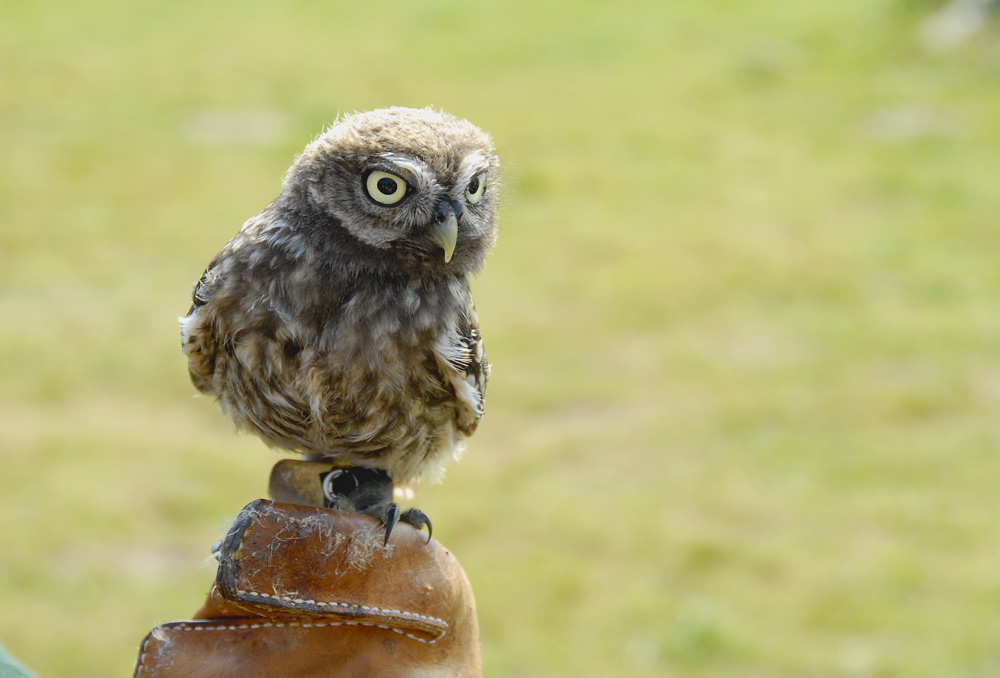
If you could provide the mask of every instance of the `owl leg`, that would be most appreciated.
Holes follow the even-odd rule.
[[[392,479],[385,471],[358,467],[336,468],[320,475],[324,496],[324,507],[370,515],[380,520],[386,527],[384,543],[386,545],[395,525],[399,520],[420,529],[425,525],[428,529],[428,543],[430,539],[431,523],[428,517],[418,509],[412,508],[401,514],[398,505],[392,501]]]

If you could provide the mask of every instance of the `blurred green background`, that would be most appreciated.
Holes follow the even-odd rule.
[[[268,469],[279,457],[252,437],[235,435],[210,399],[195,398],[177,342],[193,284],[216,251],[279,191],[282,174],[304,145],[343,112],[393,105],[441,107],[490,131],[506,164],[501,240],[474,290],[494,372],[485,421],[442,485],[422,488],[416,502],[434,518],[435,533],[464,563],[476,589],[488,676],[1000,676],[1000,231],[1000,34],[994,24],[956,40],[937,37],[940,5],[930,0],[513,2],[136,2],[5,2],[0,19],[0,641],[41,677],[130,675],[139,641],[154,624],[192,615],[215,575],[208,549],[241,506],[265,493]]]

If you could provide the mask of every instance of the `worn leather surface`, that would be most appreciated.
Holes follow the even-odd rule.
[[[260,499],[250,504],[238,515],[221,546],[217,577],[204,606],[189,620],[158,625],[140,646],[135,677],[216,676],[322,677],[387,676],[481,676],[477,618],[471,587],[458,561],[436,541],[406,524],[397,525],[387,545],[383,545],[384,527],[370,516]]]

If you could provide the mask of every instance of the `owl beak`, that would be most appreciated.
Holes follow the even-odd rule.
[[[450,262],[456,246],[458,234],[458,218],[454,211],[450,211],[445,218],[432,226],[428,234],[429,239],[443,249],[445,263]]]

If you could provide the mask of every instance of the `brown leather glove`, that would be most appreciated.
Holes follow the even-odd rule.
[[[459,563],[446,549],[409,525],[397,525],[387,545],[383,545],[385,529],[376,519],[363,515],[260,499],[243,508],[220,547],[218,575],[205,604],[191,621],[172,622],[156,627],[141,643],[134,677],[308,676],[312,677],[371,676],[481,676],[478,626],[472,589]]]

